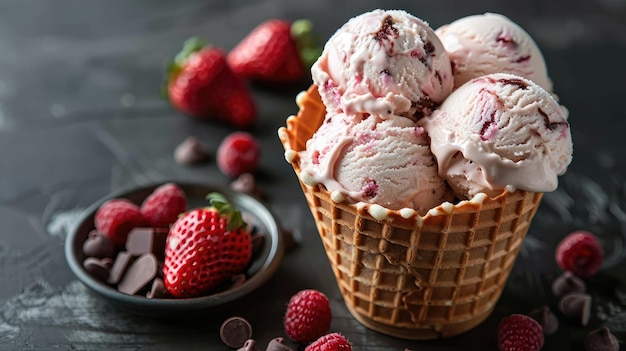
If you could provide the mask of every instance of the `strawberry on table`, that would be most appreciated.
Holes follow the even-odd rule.
[[[225,199],[223,195],[216,193],[212,193],[207,196],[211,203],[210,207],[195,209],[187,212],[176,221],[170,230],[167,240],[163,270],[165,287],[173,297],[182,298],[196,297],[206,294],[236,274],[241,272],[249,263],[252,253],[251,238],[239,211]]]
[[[241,128],[248,128],[255,122],[257,115],[256,105],[246,82],[230,68],[226,60],[226,55],[221,49],[211,46],[205,46],[203,42],[197,38],[192,38],[186,41],[183,49],[169,66],[169,73],[167,81],[167,95],[172,104],[182,112],[196,118],[220,120],[231,123],[235,126]]]
[[[254,29],[228,54],[227,60],[234,71],[246,78],[252,80],[271,83],[291,83],[301,81],[314,61],[318,58],[322,49],[313,35],[311,22],[307,20],[297,20],[292,23],[281,19],[272,19],[262,23]]]

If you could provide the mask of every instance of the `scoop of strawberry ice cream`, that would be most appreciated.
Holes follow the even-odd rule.
[[[433,107],[441,103],[452,90],[453,80],[450,61],[440,41],[428,24],[404,11],[398,10],[374,10],[353,18],[336,31],[326,44],[322,54],[311,70],[314,83],[319,87],[320,94],[329,113],[369,113],[383,116],[394,115],[419,118],[430,113]]]
[[[445,201],[452,200],[452,195],[442,178],[437,174],[437,166],[429,149],[428,139],[423,129],[407,118],[398,116],[388,116],[384,119],[380,116],[361,113],[353,115],[339,114],[329,114],[322,125],[308,142],[305,151],[300,152],[301,179],[306,184],[312,186],[322,183],[336,202],[348,201],[372,203],[394,210],[405,208],[413,209],[423,214],[433,207]]]
[[[565,172],[572,159],[573,148],[567,113],[548,92],[533,82],[520,76],[500,73],[488,75],[471,80],[454,91],[432,115],[419,121],[419,125],[424,127],[431,139],[431,149],[437,160],[440,175],[445,178],[460,198],[470,198],[480,192],[494,197],[506,188],[540,192],[554,191],[558,185],[558,176]]]
[[[486,13],[461,18],[451,23],[438,28],[436,32],[449,56],[453,66],[454,86],[457,87],[474,78],[491,73],[512,73],[530,79],[551,93],[553,89],[552,82],[548,76],[544,58],[538,46],[528,32],[508,18],[500,14]]]

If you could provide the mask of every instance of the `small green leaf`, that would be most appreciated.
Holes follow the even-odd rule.
[[[306,68],[310,68],[314,62],[318,59],[322,52],[322,47],[318,38],[313,30],[313,25],[311,21],[306,19],[298,19],[300,20],[293,21],[291,27],[291,36],[296,42],[301,59]]]
[[[212,207],[216,209],[220,215],[225,215],[228,219],[227,230],[233,230],[245,226],[246,224],[243,220],[241,212],[232,205],[228,201],[221,193],[213,192],[208,194],[206,198],[210,201]]]

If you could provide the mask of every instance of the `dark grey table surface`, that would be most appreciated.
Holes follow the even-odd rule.
[[[524,313],[543,304],[556,306],[548,285],[559,272],[553,254],[560,237],[576,229],[587,229],[599,234],[607,254],[601,273],[590,281],[594,298],[591,322],[585,328],[564,320],[557,334],[547,337],[544,350],[582,350],[581,339],[587,331],[606,324],[626,343],[625,269],[626,179],[626,113],[623,107],[626,75],[626,0],[538,0],[509,2],[490,0],[462,1],[320,1],[258,0],[154,1],[0,0],[0,350],[227,350],[218,335],[219,324],[233,313],[244,316],[253,324],[254,336],[262,349],[272,337],[283,336],[282,317],[288,297],[302,288],[316,288],[329,295],[334,316],[331,330],[346,334],[356,350],[496,350],[496,328],[500,318],[511,313]],[[84,209],[113,190],[165,180],[191,181],[226,186],[229,182],[212,161],[194,169],[176,164],[172,150],[190,134],[199,137],[215,150],[221,138],[234,129],[224,125],[197,122],[176,111],[159,96],[165,62],[177,52],[183,40],[195,34],[210,39],[213,44],[229,50],[258,23],[270,18],[310,18],[323,40],[349,18],[376,7],[406,9],[436,27],[466,15],[488,11],[504,13],[532,33],[544,53],[555,88],[563,104],[569,108],[575,146],[575,157],[558,190],[545,196],[502,297],[492,316],[475,330],[447,340],[422,342],[399,340],[367,330],[349,315],[339,294],[312,219],[290,165],[285,162],[276,131],[287,116],[296,112],[294,97],[306,84],[279,90],[255,87],[253,92],[260,111],[259,124],[251,131],[263,143],[259,179],[267,204],[297,239],[297,246],[287,252],[276,275],[261,288],[223,311],[209,312],[203,320],[187,323],[166,321],[135,315],[112,307],[90,293],[75,279],[64,260],[63,245],[69,229]]]

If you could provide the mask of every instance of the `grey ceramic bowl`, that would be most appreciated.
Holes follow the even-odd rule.
[[[199,312],[223,306],[242,297],[258,288],[268,280],[276,271],[283,257],[284,251],[284,242],[276,220],[272,213],[260,202],[253,197],[227,189],[206,185],[175,182],[185,193],[188,201],[188,208],[206,206],[209,202],[204,198],[208,193],[216,191],[222,193],[231,203],[249,216],[252,216],[259,231],[266,234],[262,247],[254,257],[246,273],[248,278],[243,284],[215,294],[201,297],[184,299],[162,298],[149,298],[135,295],[131,296],[120,292],[114,288],[94,278],[83,268],[82,263],[85,257],[82,251],[82,246],[89,234],[94,228],[94,216],[101,204],[112,198],[125,198],[139,205],[156,187],[166,182],[156,184],[112,193],[91,206],[81,215],[67,237],[65,245],[65,255],[70,268],[79,280],[96,295],[117,306],[136,313],[155,316],[166,316],[171,313]]]

